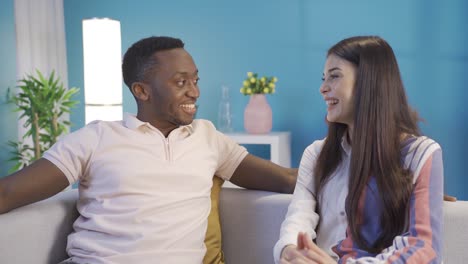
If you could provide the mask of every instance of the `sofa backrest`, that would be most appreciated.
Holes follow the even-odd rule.
[[[444,264],[461,264],[468,263],[468,201],[458,201],[454,202],[444,202],[444,259]]]
[[[245,189],[224,188],[221,192],[219,206],[222,231],[222,243],[226,264],[260,264],[264,263],[273,264],[273,247],[279,237],[280,226],[286,214],[289,203],[291,199],[291,195],[270,192],[245,190]]]
[[[278,239],[280,226],[285,216],[292,195],[235,189],[225,189],[221,192],[220,203],[220,208],[223,237],[223,245],[227,264],[248,263],[262,263],[269,264],[274,263],[272,251],[275,244]],[[455,202],[444,202],[444,255],[443,259],[445,264],[463,264],[468,263],[468,201],[459,201]]]
[[[78,194],[77,190],[69,190],[43,201],[14,210],[6,214],[0,215],[0,263],[13,264],[35,263],[40,264],[55,264],[66,258],[65,248],[68,234],[72,231],[72,225],[78,214],[75,207]],[[227,264],[273,264],[272,249],[278,238],[280,226],[284,218],[291,195],[239,189],[223,188],[220,197],[220,216],[222,225],[223,241],[223,248]],[[444,202],[444,250],[444,263],[449,264],[467,263],[468,257],[468,201]]]
[[[67,258],[67,255],[65,251],[68,234],[72,232],[72,224],[78,216],[76,208],[76,201],[78,197],[78,190],[68,190],[60,193],[55,196],[43,201],[16,209],[4,214],[0,215],[0,263],[9,264],[23,264],[27,263],[50,264],[55,264]]]

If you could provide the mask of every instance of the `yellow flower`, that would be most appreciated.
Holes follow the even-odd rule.
[[[271,76],[262,76],[257,73],[253,72],[247,72],[247,76],[242,83],[243,87],[240,90],[241,93],[245,95],[260,94],[270,94],[275,93],[275,89],[276,87],[275,82],[278,80],[277,77]]]

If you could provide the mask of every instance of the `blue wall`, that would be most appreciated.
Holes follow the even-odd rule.
[[[468,96],[468,48],[462,44],[468,42],[468,2],[462,0],[446,1],[425,0],[413,1],[360,1],[358,5],[349,1],[317,1],[295,0],[257,1],[217,1],[213,0],[197,1],[183,0],[168,2],[148,0],[144,1],[86,0],[76,1],[64,0],[70,86],[83,87],[82,34],[81,19],[95,17],[109,17],[121,21],[123,52],[138,39],[152,35],[167,35],[179,37],[185,41],[187,50],[191,52],[200,70],[202,95],[199,100],[200,108],[198,117],[216,121],[222,83],[231,87],[235,130],[243,131],[243,111],[248,99],[238,92],[247,71],[278,76],[277,93],[268,98],[273,110],[273,131],[288,130],[292,132],[292,164],[297,167],[303,151],[313,140],[324,138],[326,131],[324,120],[326,107],[318,91],[327,48],[343,38],[359,34],[374,34],[382,36],[392,45],[398,58],[410,101],[426,121],[422,126],[424,133],[438,141],[442,145],[444,152],[446,192],[468,201],[468,178],[464,174],[468,151],[468,111],[463,106]],[[73,113],[71,117],[76,129],[84,125],[84,108],[81,104]],[[136,112],[136,106],[128,88],[124,87],[124,111]]]
[[[7,172],[13,164],[7,161],[10,157],[7,149],[6,148],[6,142],[9,140],[17,140],[17,114],[12,111],[14,107],[10,104],[6,104],[6,94],[8,87],[14,88],[16,84],[16,44],[14,10],[14,0],[0,0],[0,57],[2,61],[0,64],[0,150],[0,177],[7,174]]]

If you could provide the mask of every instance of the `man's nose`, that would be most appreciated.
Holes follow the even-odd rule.
[[[198,98],[200,95],[200,91],[196,83],[192,82],[190,82],[189,89],[188,88],[187,94],[189,97]]]

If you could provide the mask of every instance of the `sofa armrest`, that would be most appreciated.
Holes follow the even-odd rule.
[[[65,250],[68,235],[72,230],[72,224],[79,215],[75,207],[78,194],[77,190],[68,190],[60,193],[53,197],[43,201],[19,208],[5,214],[0,215],[0,263],[16,264],[33,263],[57,263],[67,258]]]
[[[444,202],[444,252],[443,252],[445,264],[467,263],[468,259],[468,201],[458,201],[454,202]]]
[[[226,262],[228,264],[263,264],[261,263],[270,264],[274,263],[273,256],[273,248],[279,237],[280,226],[283,221],[287,211],[292,195],[261,191],[257,191],[234,188],[222,188],[220,196],[220,215],[222,230],[222,244]]]

